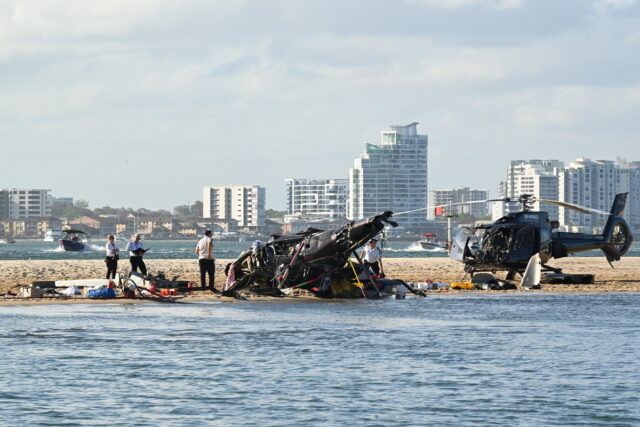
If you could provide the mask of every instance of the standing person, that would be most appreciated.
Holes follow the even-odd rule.
[[[213,243],[211,230],[206,230],[204,235],[198,242],[195,251],[199,258],[200,280],[201,287],[206,287],[206,276],[209,275],[209,287],[212,292],[217,293],[214,285],[215,267],[215,261],[213,257]]]
[[[105,246],[106,252],[106,256],[105,260],[107,267],[106,279],[115,279],[115,275],[117,270],[117,266],[119,257],[119,253],[120,251],[116,244],[114,235],[109,235],[108,240]]]
[[[377,275],[384,276],[384,271],[382,263],[381,250],[377,245],[377,239],[371,239],[368,244],[368,245],[364,247],[361,253],[360,257],[364,262],[365,267],[372,270]]]
[[[133,236],[131,241],[129,241],[126,248],[129,252],[132,272],[136,272],[139,267],[141,274],[146,275],[147,273],[147,269],[145,264],[142,258],[145,252],[146,252],[141,242],[141,235],[138,233]]]

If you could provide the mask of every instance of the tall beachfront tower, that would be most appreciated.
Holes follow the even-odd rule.
[[[297,179],[289,178],[285,179],[287,194],[287,215],[293,215],[299,213],[307,215],[315,215],[322,218],[334,220],[339,219],[344,219],[346,215],[346,206],[348,194],[348,179]]]
[[[558,173],[564,166],[564,162],[557,160],[551,160],[532,159],[528,160],[512,160],[508,166],[506,180],[499,183],[498,198],[507,197],[516,201],[520,195],[527,194],[532,195],[539,199],[559,200],[559,184]],[[493,202],[492,207],[492,220],[496,220],[507,214],[520,211],[521,207],[519,203],[513,202]],[[559,210],[557,205],[535,202],[532,208],[536,211],[540,210],[548,212],[549,218],[555,220],[559,219]]]
[[[266,197],[265,188],[258,186],[207,186],[203,188],[203,218],[218,219],[234,219],[238,221],[238,226],[254,229],[264,226],[266,217],[265,210],[265,201]]]
[[[381,145],[365,144],[365,152],[354,161],[354,167],[349,170],[349,201],[347,205],[347,218],[356,220],[390,210],[397,213],[407,211],[426,208],[428,191],[427,176],[427,162],[428,136],[417,134],[417,122],[404,126],[390,126],[391,130],[382,132]],[[408,229],[422,227],[427,216],[426,209],[397,217],[401,226]]]

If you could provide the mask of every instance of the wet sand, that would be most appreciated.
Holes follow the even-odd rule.
[[[554,261],[553,266],[561,268],[567,273],[588,273],[595,274],[595,283],[590,285],[543,285],[543,289],[535,292],[568,293],[640,292],[640,257],[624,258],[620,262],[614,263],[615,269],[612,269],[603,257],[572,257]],[[19,285],[28,284],[37,280],[64,280],[102,278],[106,271],[103,260],[31,260],[27,261],[0,261],[0,294],[10,289],[17,292]],[[461,280],[464,275],[462,264],[446,258],[389,258],[384,260],[386,277],[401,279],[407,282],[421,282],[427,280],[448,283]],[[177,276],[181,280],[200,281],[197,260],[165,260],[149,259],[147,265],[150,273],[164,272],[167,278]],[[38,299],[9,299],[0,297],[0,305],[29,303],[33,304],[54,302],[58,303],[73,302],[85,303],[90,302],[106,302],[76,298],[64,300],[48,298]],[[223,272],[225,265],[232,260],[216,260],[216,287],[220,286],[225,280]],[[208,292],[202,292],[197,296],[190,296],[184,299],[190,301],[218,299],[227,301],[232,299],[218,297]],[[450,291],[446,294],[475,292],[480,293],[490,293],[521,292],[517,291]],[[129,263],[120,261],[120,273],[128,272]],[[111,302],[122,302],[126,300],[119,299]],[[504,273],[497,276],[504,277]]]

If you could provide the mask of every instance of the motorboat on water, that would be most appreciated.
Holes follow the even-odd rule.
[[[423,249],[433,250],[434,249],[441,249],[446,250],[447,246],[446,242],[439,241],[437,235],[432,233],[427,233],[422,235],[422,238],[419,243]]]
[[[5,243],[10,244],[17,243],[11,238],[7,238],[5,239],[0,239],[0,243]]]
[[[58,245],[66,251],[80,251],[84,250],[87,246],[88,242],[88,237],[86,233],[80,230],[67,229],[69,230],[63,230],[64,236],[58,240]]]
[[[46,230],[48,231],[44,234],[43,239],[46,242],[54,242],[59,240],[62,236],[62,232],[59,230]]]

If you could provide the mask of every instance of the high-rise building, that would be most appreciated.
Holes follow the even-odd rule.
[[[346,217],[346,206],[348,195],[348,179],[297,179],[290,178],[285,179],[287,194],[287,215],[301,214],[310,215],[332,220]]]
[[[538,199],[559,200],[558,172],[564,166],[563,162],[556,160],[544,160],[535,159],[531,160],[517,160],[511,161],[507,169],[507,176],[505,181],[501,181],[499,185],[499,197],[506,197],[514,200],[523,195],[531,195]],[[517,211],[522,207],[516,202],[494,202],[492,209],[492,219],[495,220],[511,212]],[[550,219],[555,220],[559,218],[559,211],[557,205],[536,202],[533,206],[533,210],[542,210],[548,212]]]
[[[352,219],[364,218],[389,210],[397,213],[422,209],[396,218],[400,225],[408,229],[421,227],[426,220],[427,194],[427,160],[428,136],[417,134],[417,122],[404,126],[391,126],[391,130],[382,132],[381,145],[365,144],[365,152],[354,161],[354,167],[349,170],[349,201],[347,205],[347,218]]]
[[[9,189],[4,189],[0,190],[0,218],[7,220],[23,219],[33,217],[45,217],[51,215],[51,205],[52,203],[51,190],[45,189],[22,189],[13,188]]]
[[[508,167],[507,180],[500,182],[499,197],[509,197],[513,199],[523,194],[532,194],[537,198],[554,200],[594,208],[608,213],[616,193],[629,192],[625,214],[628,223],[636,227],[640,225],[640,162],[621,160],[591,160],[587,158],[578,158],[567,166],[556,160],[512,161]],[[558,219],[562,229],[588,232],[603,225],[606,220],[606,215],[584,214],[571,209],[543,203],[538,203],[532,208],[549,212],[550,219]],[[520,207],[514,203],[509,207],[502,203],[495,203],[493,207],[492,218],[496,219],[501,216]]]
[[[266,193],[264,188],[260,186],[207,186],[203,188],[203,218],[214,219],[235,219],[238,223],[238,227],[241,227],[256,230],[264,226],[266,217],[265,208]]]
[[[9,190],[4,189],[0,189],[0,221],[9,220]]]
[[[631,178],[635,175],[635,169],[631,167],[620,167],[624,165],[608,160],[598,160],[592,161],[587,158],[578,158],[559,173],[560,185],[560,201],[585,206],[603,211],[609,212],[614,198],[617,193],[627,191],[632,192]],[[596,214],[586,215],[573,210],[560,207],[560,224],[568,227],[583,228],[588,229],[602,226],[606,220],[606,215],[600,215]],[[629,215],[636,216],[632,213],[637,204],[632,194],[625,210],[627,217],[633,222]]]
[[[619,160],[617,163],[619,170],[620,185],[619,192],[628,192],[627,206],[625,210],[625,215],[628,222],[638,228],[640,228],[640,161],[634,161],[628,162],[625,160]]]
[[[454,203],[474,202],[488,199],[488,191],[480,189],[472,189],[468,187],[457,187],[455,188],[429,191],[428,205],[433,206],[444,205]],[[488,203],[471,203],[455,206],[453,212],[460,214],[467,214],[477,218],[485,217],[489,212]],[[435,213],[433,209],[428,209],[428,219],[436,219]]]

